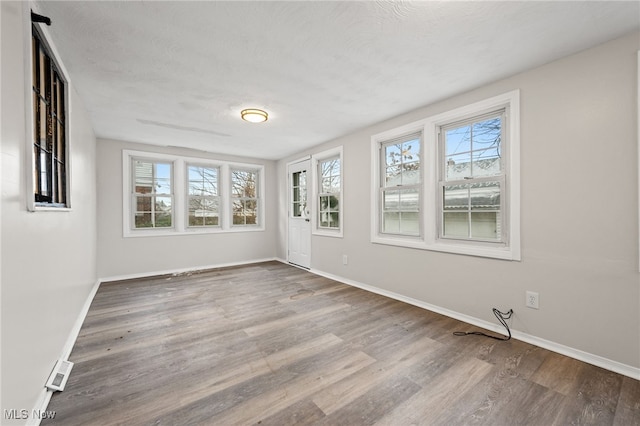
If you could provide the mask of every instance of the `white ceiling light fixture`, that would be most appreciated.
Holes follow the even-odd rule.
[[[268,117],[268,113],[262,110],[258,109],[245,109],[240,112],[242,120],[248,121],[254,123],[259,123],[267,121]]]

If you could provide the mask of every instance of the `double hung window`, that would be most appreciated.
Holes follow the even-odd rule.
[[[233,226],[258,225],[258,171],[250,170],[233,169],[231,172],[232,182],[232,198]]]
[[[173,164],[169,162],[163,162],[140,159],[133,159],[132,199],[135,207],[134,216],[134,228],[171,228],[173,224],[173,207],[172,176]]]
[[[263,185],[264,165],[240,163],[148,152],[123,150],[123,233],[125,237],[133,237],[201,233],[256,231],[264,230]]]
[[[215,227],[220,226],[220,210],[219,181],[219,167],[213,167],[194,165],[187,165],[188,185],[188,227]]]
[[[372,208],[375,214],[372,218],[371,242],[422,249],[513,260],[520,260],[519,139],[519,92],[513,91],[372,136]]]
[[[440,168],[441,174],[438,185],[441,199],[441,220],[439,228],[439,237],[444,238],[493,242],[505,242],[503,231],[504,207],[503,202],[506,177],[502,153],[502,142],[504,138],[504,119],[505,113],[504,109],[489,114],[472,118],[466,121],[440,126],[439,131],[439,149],[442,163]]]
[[[343,236],[344,217],[343,198],[343,187],[344,183],[343,174],[343,147],[340,146],[312,155],[312,168],[315,172],[311,174],[313,181],[311,188],[313,201],[312,234],[339,238]]]
[[[318,210],[318,223],[317,225],[319,229],[340,229],[341,169],[340,156],[319,161],[318,171],[319,179]]]
[[[382,170],[380,174],[381,224],[380,232],[384,234],[391,234],[411,236],[420,236],[420,208],[422,195],[421,158],[421,132],[417,132],[388,141],[381,142],[380,150]]]

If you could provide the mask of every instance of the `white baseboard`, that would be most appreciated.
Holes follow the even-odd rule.
[[[28,426],[36,426],[40,425],[41,419],[38,417],[31,414],[45,412],[52,396],[53,392],[44,387],[43,388],[33,409],[27,419],[25,425]]]
[[[101,282],[98,279],[94,284],[85,301],[80,311],[64,345],[61,354],[58,359],[68,360],[74,345],[87,315],[92,302],[97,292]],[[54,392],[44,387],[43,388],[31,413],[41,413],[45,412]],[[41,419],[36,416],[29,416],[26,424],[30,426],[36,426],[40,424]]]
[[[247,265],[264,262],[273,261],[282,261],[274,257],[270,258],[258,259],[251,260],[227,263],[209,265],[205,265],[185,268],[181,268],[158,271],[154,271],[114,276],[103,277],[99,278],[99,282],[107,282],[149,277],[174,274],[180,274],[207,270],[221,268]]]
[[[511,330],[513,339],[520,340],[581,361],[609,370],[640,381],[640,368],[633,367],[619,362],[573,348],[535,336],[515,330]],[[352,280],[311,268],[310,272],[342,283],[391,298],[477,326],[497,333],[504,334],[502,327],[496,324],[431,304],[409,297]]]

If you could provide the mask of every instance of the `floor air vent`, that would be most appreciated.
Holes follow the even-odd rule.
[[[63,391],[69,376],[72,368],[74,364],[71,362],[62,360],[58,360],[45,386],[50,390],[57,391]]]

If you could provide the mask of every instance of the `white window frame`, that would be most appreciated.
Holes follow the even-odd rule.
[[[223,186],[222,184],[223,178],[220,164],[210,163],[204,163],[201,161],[195,162],[185,161],[185,185],[186,183],[185,192],[185,199],[186,203],[185,212],[185,217],[186,221],[185,226],[188,229],[212,229],[221,228],[225,215],[222,203],[223,197],[222,198]],[[218,225],[189,225],[189,201],[191,197],[212,198],[217,198],[218,202]],[[217,177],[216,175],[217,183],[217,195],[213,196],[193,196],[188,192],[190,191],[189,184],[189,167],[197,167],[217,170]]]
[[[424,231],[425,227],[424,216],[424,210],[425,199],[424,194],[420,194],[422,201],[420,208],[420,235],[409,235],[382,233],[382,227],[383,204],[381,185],[382,187],[384,165],[382,161],[381,151],[389,142],[407,135],[418,133],[422,133],[420,153],[421,151],[420,168],[422,193],[428,183],[425,166],[429,162],[425,157],[424,119],[374,135],[371,139],[371,158],[372,162],[371,191],[371,210],[372,214],[371,227],[371,242],[414,248],[424,248]]]
[[[25,114],[26,122],[25,137],[26,153],[25,158],[27,206],[27,210],[31,212],[53,211],[60,212],[67,212],[72,210],[72,168],[69,141],[71,129],[70,124],[72,115],[70,97],[71,79],[46,26],[42,24],[36,24],[43,43],[51,55],[50,59],[54,62],[65,83],[65,117],[66,121],[65,144],[65,176],[66,180],[65,197],[66,201],[64,205],[49,205],[35,201],[34,192],[34,183],[35,163],[33,143],[34,139],[34,124],[33,85],[32,78],[33,74],[32,29],[31,10],[38,14],[37,4],[27,1],[22,4],[23,28],[25,75],[24,83],[25,103]]]
[[[265,230],[264,196],[265,192],[265,166],[261,164],[242,163],[199,158],[125,149],[122,153],[123,178],[122,187],[123,236],[127,238],[132,237],[208,234],[238,232],[252,232]],[[134,158],[173,163],[173,213],[172,228],[134,228],[133,215],[135,207],[133,203],[132,190],[132,162]],[[219,169],[218,184],[221,217],[220,226],[196,227],[188,227],[188,165],[193,165],[207,167],[215,167]],[[258,225],[232,226],[231,188],[231,169],[251,170],[258,173]]]
[[[464,106],[375,135],[371,137],[372,182],[371,191],[371,241],[375,243],[443,252],[517,261],[521,260],[520,243],[520,132],[519,89]],[[507,170],[505,189],[506,200],[503,214],[507,215],[505,232],[507,239],[506,245],[478,241],[457,240],[440,238],[439,233],[440,192],[438,184],[440,163],[439,159],[438,132],[441,126],[457,121],[464,120],[496,110],[506,108],[505,124],[507,135],[507,141],[503,149],[505,165]],[[381,169],[379,148],[383,142],[419,130],[423,130],[422,165],[423,169],[424,195],[421,207],[421,221],[423,233],[419,238],[382,234],[380,230],[380,221],[381,203],[379,187]]]
[[[458,120],[438,126],[438,219],[437,223],[438,229],[438,240],[457,240],[457,242],[467,241],[477,243],[486,242],[488,246],[493,245],[506,246],[508,239],[507,231],[508,215],[504,214],[507,198],[505,184],[509,173],[508,164],[503,158],[508,155],[508,140],[505,144],[507,128],[506,119],[508,112],[505,107],[500,109],[477,115],[465,120]],[[498,212],[500,213],[499,224],[500,231],[498,239],[494,240],[444,235],[444,190],[447,185],[476,184],[483,182],[498,182],[500,187],[500,204]],[[501,118],[501,137],[502,141],[500,149],[503,155],[500,159],[500,174],[489,176],[473,176],[448,180],[446,176],[446,165],[447,159],[445,153],[446,148],[444,132],[449,128],[455,128],[468,125],[478,121],[497,117]],[[471,231],[471,222],[469,226]]]
[[[229,199],[227,211],[231,228],[238,229],[264,228],[262,210],[263,212],[263,198],[264,200],[262,182],[263,180],[261,171],[254,166],[242,165],[235,164],[229,168],[228,177],[229,175]],[[233,171],[238,171],[256,173],[256,197],[234,197],[231,188],[233,179],[232,174]],[[255,200],[257,212],[256,224],[233,224],[233,200]]]
[[[343,238],[344,222],[344,206],[343,202],[344,184],[344,172],[343,149],[342,145],[334,148],[311,155],[311,171],[310,175],[311,195],[309,199],[312,211],[311,218],[311,222],[312,234],[314,235]],[[319,226],[320,220],[319,213],[320,205],[319,201],[321,180],[320,166],[322,162],[334,158],[340,159],[340,186],[338,198],[339,214],[339,228],[324,228]]]
[[[170,185],[171,191],[168,193],[160,193],[152,192],[148,195],[139,193],[135,191],[135,170],[132,166],[130,170],[129,190],[130,204],[130,209],[129,213],[131,226],[135,231],[146,230],[150,231],[161,230],[167,230],[174,229],[176,225],[175,222],[176,218],[175,189],[175,162],[170,159],[163,159],[154,158],[152,159],[145,156],[132,156],[130,159],[130,165],[135,161],[144,161],[150,163],[153,167],[157,164],[169,164],[171,168],[170,173]],[[142,196],[154,199],[158,196],[171,198],[171,227],[153,227],[135,228],[135,214],[137,210],[137,198]],[[154,182],[153,173],[152,173],[152,186]]]
[[[418,196],[419,215],[421,217],[422,203],[420,202],[424,196],[424,180],[423,176],[424,172],[423,149],[424,144],[423,139],[423,133],[421,129],[419,131],[407,133],[394,138],[382,141],[378,144],[379,170],[379,179],[378,177],[380,206],[378,213],[379,226],[378,231],[381,235],[389,236],[395,238],[420,238],[423,234],[423,222],[419,216],[418,230],[417,234],[408,233],[384,231],[384,215],[385,211],[383,206],[386,192],[406,190],[417,190]],[[403,144],[413,139],[416,134],[420,144],[419,156],[419,181],[416,183],[394,186],[388,186],[386,182],[386,168],[388,165],[386,162],[386,148],[393,145]],[[403,213],[400,209],[396,212]]]

